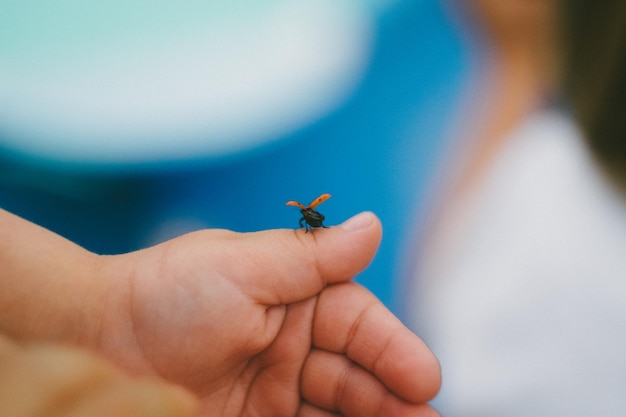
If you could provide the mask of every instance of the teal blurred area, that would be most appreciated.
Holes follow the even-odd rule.
[[[469,66],[466,47],[444,4],[433,0],[311,2],[307,1],[165,2],[117,1],[108,3],[61,1],[43,7],[37,2],[3,0],[3,7],[11,13],[2,14],[0,28],[0,205],[100,253],[119,253],[140,248],[188,231],[206,227],[226,228],[244,232],[272,228],[296,228],[300,217],[297,210],[284,204],[289,199],[306,203],[325,191],[334,195],[319,208],[331,226],[362,210],[374,210],[384,223],[384,239],[376,259],[358,279],[394,310],[400,266],[425,194],[424,190],[442,149]]]
[[[6,3],[0,18],[0,55],[2,72],[0,122],[5,134],[0,142],[17,154],[38,156],[48,161],[107,169],[145,163],[166,163],[194,157],[218,158],[276,140],[336,108],[354,89],[361,79],[369,58],[378,1],[361,4],[355,1],[189,1],[60,1],[52,3],[26,0]]]

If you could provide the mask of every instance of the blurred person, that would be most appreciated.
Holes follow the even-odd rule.
[[[441,361],[443,385],[437,408],[446,416],[622,416],[626,411],[626,361],[622,353],[626,350],[626,212],[624,172],[626,168],[626,85],[626,4],[618,1],[482,1],[471,3],[488,43],[487,76],[478,88],[488,92],[465,120],[480,119],[461,134],[470,137],[465,144],[451,150],[450,163],[440,177],[442,191],[423,228],[407,310],[411,321]]]
[[[367,266],[378,248],[382,232],[378,217],[366,211],[335,227],[309,232],[283,229],[242,234],[218,229],[189,233],[144,250],[119,255],[99,256],[52,232],[0,209],[0,415],[15,416],[195,416],[231,416],[254,415],[289,416],[432,416],[437,414],[427,403],[436,393],[440,384],[438,363],[427,347],[369,292],[350,279]]]

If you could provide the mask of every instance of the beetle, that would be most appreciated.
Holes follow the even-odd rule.
[[[318,227],[327,228],[323,224],[325,217],[320,213],[314,209],[320,204],[330,198],[331,194],[325,193],[314,199],[307,207],[296,201],[289,201],[285,204],[288,206],[294,206],[299,208],[302,215],[302,217],[299,221],[299,226],[305,228],[305,233],[309,231],[309,226],[312,228],[320,228]]]

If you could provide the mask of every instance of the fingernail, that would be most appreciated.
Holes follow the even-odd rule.
[[[345,221],[345,222],[341,224],[342,229],[350,232],[366,228],[372,223],[373,219],[373,214],[370,212],[362,212]]]

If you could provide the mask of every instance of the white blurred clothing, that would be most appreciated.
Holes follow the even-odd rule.
[[[459,417],[626,416],[626,203],[601,173],[574,122],[561,111],[545,110],[531,115],[508,137],[480,183],[469,196],[445,212],[419,253],[416,275],[409,303],[410,319],[442,362],[443,386],[437,406],[444,415]]]

